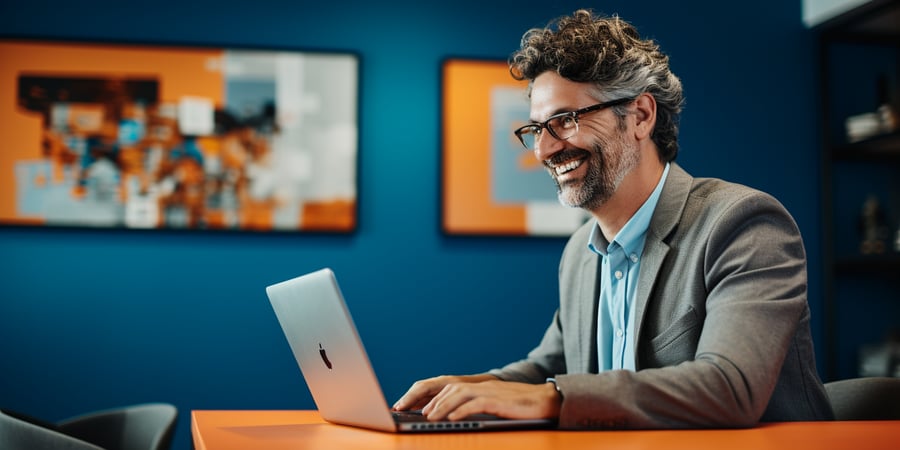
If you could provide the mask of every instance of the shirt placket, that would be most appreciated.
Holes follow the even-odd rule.
[[[610,309],[610,321],[613,329],[612,336],[613,343],[612,348],[612,363],[613,369],[623,369],[627,327],[627,320],[626,316],[627,306],[626,292],[628,264],[623,250],[618,244],[611,244],[609,249],[611,286],[612,290]]]

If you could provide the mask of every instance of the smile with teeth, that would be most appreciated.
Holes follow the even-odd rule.
[[[574,160],[567,163],[559,165],[554,167],[554,170],[557,175],[562,175],[571,171],[579,167],[583,162],[583,160]]]

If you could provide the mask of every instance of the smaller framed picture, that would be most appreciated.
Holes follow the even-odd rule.
[[[455,235],[566,236],[587,220],[588,214],[581,209],[566,207],[558,202],[556,187],[543,165],[519,143],[512,131],[528,122],[529,106],[526,82],[513,79],[505,61],[450,58],[444,61],[442,68],[442,228],[445,233]]]

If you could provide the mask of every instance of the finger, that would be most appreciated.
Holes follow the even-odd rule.
[[[399,411],[419,408],[421,404],[426,402],[431,397],[425,397],[418,391],[410,390],[406,393],[393,405],[393,409]]]
[[[470,416],[477,414],[490,414],[499,416],[503,416],[499,411],[495,409],[495,403],[492,399],[484,397],[478,397],[476,398],[472,398],[465,402],[460,404],[452,411],[446,415],[446,419],[453,421],[462,420]]]
[[[422,410],[423,414],[430,420],[444,420],[462,405],[476,397],[477,388],[470,384],[451,384],[444,387]]]
[[[409,391],[394,403],[392,409],[398,411],[416,409],[420,407],[420,403],[424,403],[424,399],[422,399],[420,395],[412,391]]]
[[[552,386],[553,395],[549,397],[545,391],[547,386],[487,382],[474,385],[449,386],[443,390],[432,400],[433,408],[432,412],[425,415],[431,420],[460,420],[471,415],[482,413],[511,418],[548,417],[558,417],[558,403],[554,412],[549,402],[558,401],[557,394]]]
[[[443,384],[436,379],[419,380],[412,385],[410,389],[394,404],[393,409],[398,410],[406,410],[420,408],[427,404],[433,397],[437,393],[443,388]]]
[[[448,384],[443,387],[439,392],[432,396],[426,404],[422,408],[422,414],[427,417],[434,409],[441,400],[447,395],[446,392],[450,385]]]

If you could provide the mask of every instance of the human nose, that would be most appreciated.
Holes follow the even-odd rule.
[[[551,133],[545,132],[540,134],[535,141],[533,152],[536,158],[540,161],[544,161],[548,159],[563,148],[564,146],[563,140],[557,138]]]

